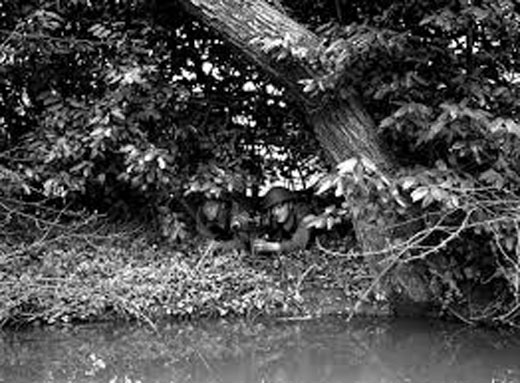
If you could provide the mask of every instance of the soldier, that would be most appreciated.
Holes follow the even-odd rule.
[[[293,192],[283,187],[272,187],[263,199],[263,207],[267,214],[268,219],[267,232],[267,239],[258,239],[254,241],[253,246],[254,250],[261,253],[270,253],[287,252],[306,248],[310,242],[312,233],[309,225],[315,217],[311,212],[309,206],[297,201],[297,195]]]
[[[248,226],[250,219],[248,212],[238,199],[234,198],[228,194],[223,194],[211,193],[203,202],[196,212],[196,227],[199,234],[205,237],[220,242],[218,247],[225,249],[247,249],[249,246]]]

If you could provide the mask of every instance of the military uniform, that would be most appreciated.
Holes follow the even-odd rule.
[[[304,204],[299,203],[292,206],[289,217],[284,223],[280,224],[271,219],[267,232],[268,239],[271,241],[275,241],[280,243],[280,251],[287,252],[306,248],[311,241],[312,235],[312,230],[307,226],[310,222],[311,218],[309,218],[311,214],[310,208]]]
[[[244,249],[249,247],[248,225],[250,220],[249,214],[245,208],[237,201],[230,196],[219,198],[211,198],[207,200],[198,208],[196,216],[196,228],[198,233],[203,236],[224,243],[219,247],[232,248],[240,248]],[[209,218],[205,210],[206,204],[214,203],[218,204],[218,209],[215,217]]]
[[[263,206],[268,212],[268,219],[266,231],[267,235],[266,241],[271,245],[265,245],[260,241],[257,247],[258,251],[265,251],[270,252],[274,251],[281,252],[288,252],[306,248],[311,242],[313,234],[312,229],[308,227],[310,222],[314,217],[309,206],[296,200],[296,194],[283,187],[274,187],[264,196]],[[290,206],[287,218],[282,222],[277,222],[277,219],[271,214],[270,209],[276,206],[286,203]],[[277,250],[271,250],[274,243]]]

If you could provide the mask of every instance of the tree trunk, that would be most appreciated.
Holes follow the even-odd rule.
[[[384,173],[391,173],[397,169],[397,165],[386,151],[380,140],[377,136],[374,122],[364,110],[360,102],[350,95],[347,99],[338,98],[330,99],[319,108],[307,112],[314,131],[320,143],[325,149],[333,163],[337,164],[342,161],[349,158],[362,155],[374,162]]]
[[[387,152],[376,133],[375,124],[363,107],[361,101],[354,96],[355,92],[350,91],[348,96],[338,96],[346,92],[327,93],[327,97],[314,97],[304,91],[301,80],[321,78],[324,74],[323,70],[303,59],[277,59],[279,51],[266,49],[261,41],[286,41],[309,52],[315,52],[319,47],[321,42],[318,36],[262,0],[178,0],[188,12],[218,33],[222,38],[236,47],[246,56],[272,75],[286,87],[292,96],[301,103],[319,141],[332,163],[336,164],[353,156],[364,156],[374,162],[381,170],[390,175],[397,169],[397,163]],[[364,250],[378,250],[387,244],[387,238],[384,238],[383,231],[361,222],[356,223],[358,237]],[[408,295],[412,301],[427,300],[427,295],[416,292]],[[406,289],[395,289],[405,293]]]
[[[337,163],[354,155],[363,155],[385,168],[391,169],[395,164],[384,150],[376,136],[374,123],[364,110],[360,102],[354,96],[336,97],[313,97],[303,91],[304,87],[300,80],[320,78],[325,74],[323,70],[305,60],[277,60],[278,52],[266,51],[262,46],[262,39],[286,41],[295,46],[301,47],[310,52],[318,50],[321,42],[318,36],[262,0],[179,0],[189,12],[215,31],[227,41],[236,47],[246,56],[272,75],[289,90],[292,96],[300,102],[305,110],[320,142],[332,161]]]

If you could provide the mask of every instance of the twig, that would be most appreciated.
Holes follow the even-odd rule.
[[[367,300],[368,296],[372,291],[378,285],[382,279],[395,265],[398,261],[398,258],[395,258],[392,262],[387,265],[374,279],[370,285],[363,293],[360,298],[356,302],[351,312],[347,318],[347,322],[350,322],[355,314],[357,313],[362,303]]]
[[[464,231],[467,227],[467,223],[472,214],[476,210],[472,208],[467,214],[463,222],[459,226],[455,232],[451,233],[448,237],[443,240],[437,245],[430,249],[419,254],[415,256],[410,257],[404,261],[407,263],[419,259],[424,259],[429,255],[434,253],[447,246],[447,244],[458,237],[462,231]]]
[[[448,306],[448,310],[457,318],[463,322],[469,325],[473,326],[476,324],[473,321],[465,317],[461,314],[452,308]]]
[[[314,263],[308,267],[305,271],[299,278],[296,284],[296,290],[299,292],[301,285],[304,279],[313,269],[317,267],[315,263]]]
[[[499,320],[504,322],[506,321],[516,313],[520,308],[520,304],[516,304],[513,308],[506,313],[496,318]]]
[[[515,219],[514,221],[516,232],[516,240],[515,253],[516,257],[515,268],[516,273],[515,276],[515,298],[516,304],[520,304],[520,228],[519,224],[518,219]]]
[[[55,222],[46,220],[27,213],[21,212],[23,211],[13,209],[9,207],[3,203],[0,202],[0,207],[7,211],[9,213],[18,215],[18,216],[33,220],[34,222],[51,226],[55,226],[59,228],[64,228],[68,227],[66,225],[62,225]]]
[[[63,42],[76,44],[78,43],[102,46],[114,46],[117,44],[113,44],[106,41],[100,41],[84,39],[73,38],[63,37],[57,37],[34,33],[22,33],[15,30],[13,31],[9,31],[4,29],[0,29],[0,33],[9,35],[7,39],[3,43],[1,47],[4,47],[10,39],[14,38],[15,36],[19,38],[26,39],[24,38],[35,40],[48,40],[58,42]],[[136,40],[132,40],[132,42],[137,41],[143,41],[136,38]]]
[[[217,243],[216,241],[212,239],[202,256],[197,263],[194,269],[194,271],[198,271],[199,267],[201,266],[205,259],[209,254],[213,252],[214,248],[215,248]]]
[[[150,326],[151,329],[156,333],[158,333],[158,329],[154,322],[146,315],[143,312],[135,303],[130,300],[126,299],[122,297],[117,297],[118,300],[124,304],[128,304],[129,305],[135,310],[131,311],[130,311],[125,307],[123,305],[123,309],[127,312],[138,319],[141,319]]]
[[[219,382],[220,380],[215,372],[215,369],[211,366],[207,360],[202,354],[197,347],[193,347],[193,349],[197,355],[201,360],[209,372],[213,374],[214,374],[216,381]]]
[[[360,257],[363,255],[362,254],[358,252],[358,253],[351,251],[353,249],[351,249],[346,253],[329,249],[322,245],[320,240],[316,237],[315,243],[319,250],[327,255],[329,255],[334,257],[351,258],[355,258]]]
[[[10,31],[4,30],[0,30],[0,33],[6,34],[8,35],[6,39],[4,40],[0,46],[0,49],[3,49],[12,38],[18,33],[17,30],[23,25],[20,23],[18,23],[15,28],[14,30]]]

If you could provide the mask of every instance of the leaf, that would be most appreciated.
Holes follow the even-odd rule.
[[[411,194],[412,201],[415,202],[419,201],[426,197],[429,193],[429,191],[428,187],[422,186],[413,191]]]
[[[155,153],[153,152],[149,152],[144,156],[144,160],[145,162],[149,162],[153,160],[155,156]]]
[[[337,165],[337,170],[340,175],[349,174],[353,174],[356,166],[358,163],[358,158],[354,157],[344,161]]]
[[[31,195],[32,193],[30,188],[26,183],[22,183],[21,186],[22,189],[25,195]]]
[[[470,12],[477,21],[481,21],[485,19],[490,16],[490,11],[477,6],[473,6],[471,7],[470,8]]]
[[[504,186],[505,182],[504,177],[494,169],[488,169],[488,170],[484,172],[479,176],[479,180],[480,180],[499,189],[500,189]]]
[[[49,197],[50,196],[53,194],[53,190],[55,186],[55,180],[53,179],[48,179],[44,184],[44,195]]]
[[[161,157],[160,156],[158,157],[157,158],[158,165],[160,169],[164,169],[166,168],[166,164],[165,160]]]
[[[87,30],[88,32],[93,33],[98,29],[103,27],[99,24],[95,24],[93,25],[89,28]]]
[[[120,149],[120,152],[124,152],[122,153],[128,152],[132,152],[136,149],[134,145],[130,144],[129,144],[127,145],[126,145]]]
[[[43,104],[45,107],[49,107],[56,104],[60,103],[61,106],[61,102],[60,98],[52,94],[48,93],[47,94],[47,98],[46,96],[43,100]]]
[[[404,189],[402,190],[407,190],[409,189],[417,183],[417,181],[415,177],[414,177],[408,176],[410,177],[405,177],[401,182],[401,187]]]
[[[385,118],[379,123],[380,128],[388,128],[392,126],[396,123],[396,120],[391,116]]]
[[[60,28],[61,24],[59,22],[55,21],[47,21],[45,25],[45,27],[51,30],[55,30],[59,28]]]
[[[274,39],[268,38],[264,38],[263,41],[263,50],[267,53],[268,53],[274,49],[283,45],[283,40],[279,38]]]
[[[289,55],[289,51],[285,50],[283,50],[277,55],[276,59],[277,61],[281,61],[288,57]]]
[[[309,52],[308,48],[302,47],[292,47],[291,50],[291,54],[295,57],[299,59],[304,59],[308,56]]]
[[[460,201],[458,197],[453,195],[452,195],[447,204],[449,208],[455,209],[460,207]]]
[[[315,90],[317,89],[317,85],[315,81],[314,80],[310,80],[305,86],[303,90],[304,93],[311,93]]]
[[[90,136],[94,137],[99,136],[101,136],[105,134],[105,128],[103,127],[97,127],[97,128],[93,130],[90,134]]]
[[[433,199],[437,201],[443,201],[449,198],[449,194],[445,191],[438,187],[433,187],[430,189],[430,193]]]
[[[93,163],[90,161],[83,161],[69,169],[70,174],[71,173],[76,173],[80,171],[85,167],[90,165]]]
[[[437,160],[435,163],[435,167],[440,170],[443,171],[447,171],[448,169],[448,168],[445,162],[441,160]],[[448,182],[446,185],[446,187],[451,186],[451,182]]]
[[[316,193],[318,195],[320,195],[324,193],[330,189],[335,183],[336,181],[336,177],[330,176],[326,176],[320,183],[320,185]]]
[[[399,191],[395,190],[393,192],[392,190],[392,195],[397,204],[402,208],[407,208],[408,206],[408,205],[404,199],[398,192]]]
[[[511,236],[507,236],[505,239],[504,244],[505,248],[509,251],[513,251],[515,249],[516,241],[516,237]]]
[[[361,162],[366,170],[367,170],[374,173],[377,171],[377,167],[375,163],[373,161],[366,157],[362,157],[361,160]]]
[[[77,101],[73,99],[69,99],[68,101],[69,105],[75,108],[81,109],[85,106],[84,105]]]
[[[337,181],[337,187],[336,185],[335,193],[334,193],[336,197],[340,197],[344,195],[345,191],[345,187],[344,184],[340,179],[338,183]]]
[[[394,118],[399,118],[404,116],[409,113],[409,104],[404,104],[406,105],[401,106],[397,111],[393,113]]]
[[[520,138],[520,125],[513,120],[511,119],[506,119],[505,122],[506,130],[510,133],[515,135]]]
[[[48,18],[53,19],[61,23],[65,22],[65,19],[58,14],[54,12],[50,11],[45,11],[45,14]]]
[[[433,194],[427,193],[425,197],[422,200],[422,207],[424,208],[428,206],[433,202],[435,201],[432,195]]]
[[[111,115],[120,120],[123,121],[125,120],[125,117],[123,113],[120,108],[115,108],[111,111]]]
[[[308,221],[306,227],[311,228],[315,228],[320,229],[324,228],[327,224],[327,217],[323,216],[317,216]]]
[[[253,38],[248,42],[252,45],[255,45],[261,43],[262,43],[263,39],[261,37],[257,36]]]
[[[438,135],[443,129],[447,124],[448,118],[448,112],[443,112],[431,126],[425,138],[425,141],[430,141]]]

